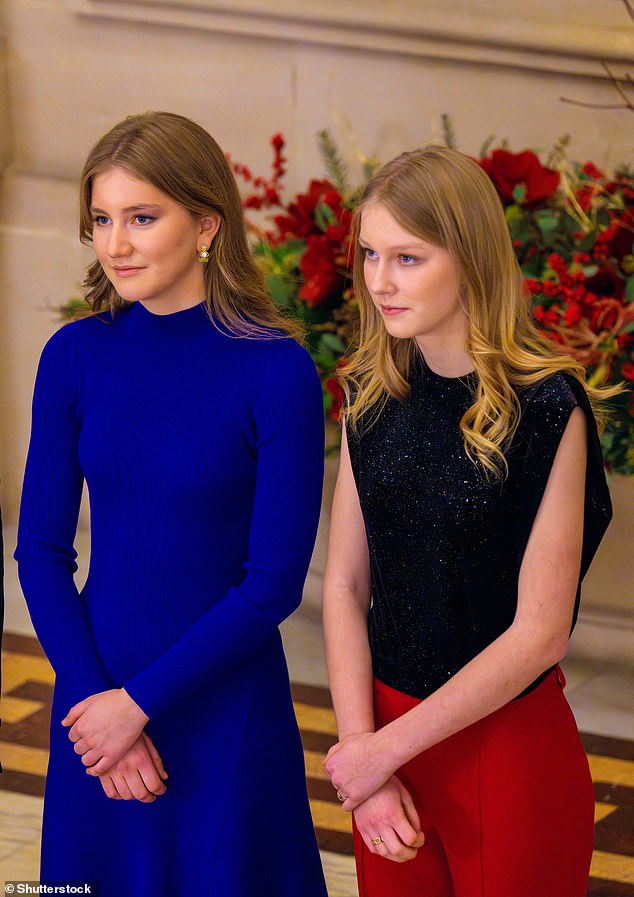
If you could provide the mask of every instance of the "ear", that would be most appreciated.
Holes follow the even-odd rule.
[[[200,221],[200,226],[199,241],[210,246],[221,224],[221,217],[216,213],[210,213],[210,214],[203,216]]]

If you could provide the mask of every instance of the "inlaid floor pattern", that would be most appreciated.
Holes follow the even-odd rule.
[[[0,777],[0,806],[2,790],[37,796],[43,795],[47,758],[50,703],[52,695],[53,673],[36,640],[23,636],[8,634],[4,636],[2,722],[0,733],[0,757],[5,772]],[[588,754],[595,787],[595,848],[588,897],[634,897],[634,742],[584,733],[583,740]],[[329,694],[325,688],[297,683],[293,685],[294,701],[303,741],[311,807],[320,848],[325,851],[348,855],[352,853],[352,839],[349,815],[342,810],[322,768],[323,756],[335,740],[335,721]]]

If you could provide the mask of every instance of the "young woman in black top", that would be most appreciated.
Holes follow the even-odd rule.
[[[361,897],[585,897],[592,849],[594,792],[559,668],[578,609],[579,585],[611,516],[593,409],[603,394],[587,385],[582,367],[539,337],[532,325],[502,206],[488,177],[472,159],[444,147],[432,146],[402,155],[383,167],[368,186],[360,207],[354,277],[362,314],[360,347],[344,369],[347,401],[340,471],[334,500],[324,600],[327,657],[340,738],[325,764],[345,810],[352,810]]]

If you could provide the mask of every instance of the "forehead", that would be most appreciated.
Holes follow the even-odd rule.
[[[363,242],[368,242],[372,244],[391,245],[423,246],[430,245],[425,240],[404,228],[396,219],[385,205],[379,202],[371,202],[363,207],[360,218],[359,239]]]
[[[164,205],[172,203],[176,205],[174,200],[149,182],[137,177],[122,166],[114,165],[94,176],[92,183],[92,204],[99,206],[105,203],[117,205],[122,204],[157,204]]]

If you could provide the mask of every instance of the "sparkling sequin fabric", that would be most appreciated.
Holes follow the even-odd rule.
[[[465,452],[458,421],[474,399],[475,373],[462,378],[441,378],[421,362],[412,375],[410,397],[403,403],[390,399],[375,425],[357,434],[348,429],[349,448],[366,528],[372,573],[372,604],[369,615],[369,631],[375,676],[398,691],[422,698],[434,691],[511,625],[516,610],[519,567],[562,433],[574,407],[581,405],[588,417],[589,447],[582,577],[611,518],[611,506],[601,462],[598,437],[585,392],[575,379],[556,374],[521,395],[522,417],[508,454],[509,474],[503,484],[486,482]]]

